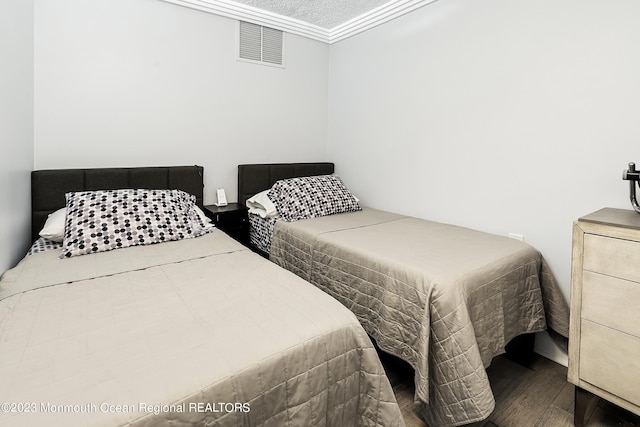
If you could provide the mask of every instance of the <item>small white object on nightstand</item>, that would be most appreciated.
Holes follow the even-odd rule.
[[[217,201],[216,206],[225,206],[228,204],[227,201],[225,191],[224,189],[218,189],[216,190],[217,194]]]

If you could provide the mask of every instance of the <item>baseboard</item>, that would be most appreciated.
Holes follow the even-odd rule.
[[[566,367],[568,366],[568,355],[561,347],[556,344],[547,332],[536,333],[536,337],[534,347],[534,352]]]

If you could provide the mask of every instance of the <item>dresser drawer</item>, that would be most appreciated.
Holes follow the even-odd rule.
[[[581,317],[623,332],[640,337],[640,308],[635,302],[640,301],[640,284],[638,283],[588,271],[584,271],[583,276],[582,303],[582,310]]]
[[[579,373],[580,379],[620,397],[636,405],[640,404],[640,357],[640,338],[635,337],[586,320],[582,321],[581,330]]]
[[[633,281],[640,282],[640,242],[632,241],[589,234],[584,234],[584,250],[583,269]]]

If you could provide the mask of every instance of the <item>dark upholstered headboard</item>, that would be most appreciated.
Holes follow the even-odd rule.
[[[260,192],[270,188],[277,180],[298,177],[332,174],[334,171],[334,164],[327,162],[321,162],[317,163],[285,163],[263,164],[246,164],[238,166],[238,203],[244,205],[247,199]]]
[[[203,166],[171,166],[169,167],[111,168],[81,169],[37,170],[31,172],[32,212],[32,241],[36,240],[49,214],[65,206],[65,193],[73,191],[82,191],[131,188],[150,189],[179,189],[196,196],[197,203],[201,208],[203,204]]]

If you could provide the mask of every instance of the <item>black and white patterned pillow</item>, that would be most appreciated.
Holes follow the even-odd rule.
[[[144,245],[200,236],[206,232],[194,208],[195,204],[195,196],[178,190],[120,189],[94,191],[72,192],[66,194],[67,208],[63,246],[60,258],[68,257],[140,245]]]
[[[321,176],[301,177],[281,180],[276,182],[267,195],[276,206],[279,214],[285,221],[293,221],[324,216],[339,213],[361,210],[357,199],[348,190],[340,178],[335,175],[319,175]]]
[[[52,240],[42,237],[40,237],[33,243],[26,255],[27,256],[51,250],[56,250],[62,247],[62,242],[56,242]]]

